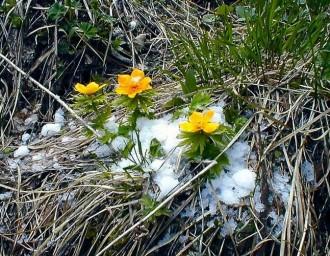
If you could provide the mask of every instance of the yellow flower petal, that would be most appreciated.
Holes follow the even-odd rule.
[[[194,111],[190,116],[189,118],[189,122],[194,123],[194,124],[201,123],[203,120],[203,114],[199,112]]]
[[[128,94],[128,97],[131,98],[135,98],[135,97],[137,94],[137,92],[132,93]]]
[[[143,71],[138,69],[134,68],[131,74],[131,77],[134,79],[138,79],[138,80],[142,79],[145,75]]]
[[[128,86],[130,84],[131,80],[131,76],[129,75],[118,75],[118,81],[119,85]]]
[[[179,126],[181,131],[186,132],[197,132],[199,129],[193,124],[189,122],[182,122]]]
[[[212,133],[218,129],[219,125],[218,123],[207,123],[203,125],[203,131],[206,133]]]
[[[77,83],[75,86],[75,90],[82,94],[86,94],[86,86],[80,83]]]
[[[100,87],[97,83],[93,82],[89,82],[91,83],[87,84],[86,89],[86,94],[89,95],[96,93],[100,88]]]
[[[206,123],[210,122],[213,117],[215,112],[213,110],[209,110],[203,113],[203,123]]]
[[[127,90],[126,88],[119,86],[115,89],[115,92],[118,94],[126,94]]]
[[[151,78],[149,77],[144,77],[140,82],[141,87],[144,91],[145,90],[153,88],[150,86],[151,80]]]

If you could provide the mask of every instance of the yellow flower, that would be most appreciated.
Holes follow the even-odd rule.
[[[101,89],[105,86],[105,84],[100,86],[100,85],[94,82],[91,82],[86,85],[86,86],[80,83],[77,83],[75,86],[75,90],[82,94],[87,95],[91,95],[95,93]]]
[[[151,77],[145,77],[145,75],[143,71],[138,69],[133,69],[131,75],[124,74],[118,76],[118,82],[119,84],[115,91],[117,94],[126,95],[130,98],[135,98],[136,95],[142,92],[153,88],[150,85],[151,81]]]
[[[210,110],[207,111],[202,113],[200,112],[194,112],[190,115],[189,120],[190,121],[182,122],[180,126],[181,131],[186,132],[194,133],[197,132],[202,131],[206,133],[212,133],[218,129],[219,125],[219,123],[210,122],[214,114],[214,111]]]

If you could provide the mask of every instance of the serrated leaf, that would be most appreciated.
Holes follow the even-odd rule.
[[[234,7],[224,4],[216,8],[215,13],[216,15],[223,16],[227,16],[235,9],[233,8]]]
[[[254,16],[255,16],[255,9],[250,7],[242,6],[236,6],[235,10],[237,15],[242,19],[245,20],[245,19],[250,18]]]
[[[190,111],[201,110],[207,105],[210,103],[211,99],[210,95],[206,93],[200,92],[196,94],[195,94],[192,99],[190,106]]]
[[[49,8],[48,13],[48,17],[49,19],[54,21],[64,17],[67,11],[66,7],[60,3],[56,2]]]
[[[175,97],[173,98],[164,104],[164,108],[167,109],[169,109],[175,107],[179,107],[183,105],[184,103],[185,105],[185,102],[183,98],[179,97]]]
[[[158,158],[164,156],[164,151],[160,142],[155,138],[153,139],[152,139],[150,143],[149,150],[150,155],[154,158]]]

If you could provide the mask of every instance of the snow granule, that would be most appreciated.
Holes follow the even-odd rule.
[[[22,158],[28,155],[30,151],[29,150],[27,146],[25,145],[20,146],[17,150],[14,151],[14,158]]]
[[[31,137],[32,136],[28,133],[24,133],[22,136],[22,142],[23,144],[27,144],[27,143]]]
[[[12,192],[3,192],[5,193],[1,193],[0,196],[0,201],[4,201],[10,199],[12,196]]]
[[[251,191],[255,188],[255,184],[256,174],[252,171],[248,169],[242,169],[235,173],[232,177],[235,182],[237,185],[250,191]]]
[[[268,216],[270,219],[272,231],[272,234],[276,237],[278,237],[282,232],[283,228],[284,216],[282,215],[278,215],[274,212],[276,211],[271,211]]]
[[[315,178],[314,177],[314,167],[312,163],[306,160],[306,161],[303,162],[301,166],[301,171],[303,176],[307,182],[312,182],[310,183],[314,182]]]
[[[32,114],[31,116],[25,119],[24,124],[26,126],[28,126],[33,124],[37,122],[38,120],[38,115],[36,114]]]
[[[45,158],[45,154],[43,153],[36,153],[38,154],[34,154],[32,157],[32,161],[39,161]]]
[[[191,209],[189,206],[189,208],[185,208],[180,214],[181,217],[184,217],[193,218],[196,212],[195,209]]]
[[[258,184],[255,189],[254,196],[254,207],[257,212],[259,212],[259,213],[264,211],[265,207],[265,206],[261,201],[261,192],[260,187]]]
[[[240,200],[250,194],[254,190],[255,186],[256,174],[251,170],[247,168],[247,156],[250,150],[249,145],[245,142],[236,142],[227,152],[227,156],[229,160],[229,165],[226,166],[224,171],[217,177],[212,180],[205,186],[203,195],[202,199],[208,204],[206,204],[211,212],[211,214],[215,214],[216,204],[217,200],[221,201],[228,205],[239,204]]]
[[[44,166],[38,163],[33,163],[31,167],[32,172],[42,172],[45,168]]]
[[[18,168],[19,165],[21,161],[20,159],[13,159],[9,158],[7,161],[7,163],[10,169],[14,169]]]
[[[129,140],[126,138],[122,136],[117,136],[116,138],[112,140],[111,144],[112,148],[116,151],[119,151],[124,150]]]
[[[179,183],[178,179],[175,174],[173,168],[173,166],[166,164],[164,164],[156,173],[155,177],[154,175],[154,180],[158,186],[160,190],[160,192],[157,199],[160,200],[163,198],[176,187]]]
[[[104,125],[105,128],[111,133],[112,133],[116,134],[118,131],[119,126],[117,122],[116,124],[115,117],[110,117]]]
[[[213,106],[215,107],[210,107],[209,109],[214,111],[215,112],[214,116],[213,116],[211,121],[214,122],[218,123],[222,123],[222,124],[226,123],[225,121],[225,117],[223,113],[223,109],[222,106]]]
[[[282,202],[286,205],[288,201],[290,192],[291,184],[289,183],[290,179],[286,172],[282,173],[281,174],[280,170],[275,170],[273,174],[273,178],[271,184],[274,192],[281,198]]]
[[[221,236],[226,237],[224,236],[232,235],[234,232],[237,226],[237,222],[232,218],[229,218],[227,222],[226,221],[220,231]]]
[[[54,121],[56,124],[60,124],[63,125],[65,120],[64,116],[64,112],[62,108],[60,108],[55,112],[54,117]]]
[[[181,235],[181,237],[180,235],[178,239],[179,243],[183,244],[188,241],[188,238],[190,237],[183,235]]]
[[[45,137],[51,137],[55,135],[59,134],[60,130],[61,132],[61,126],[62,128],[61,124],[57,123],[48,123],[43,126],[41,131],[41,135]]]
[[[106,157],[111,155],[113,151],[112,150],[108,145],[101,145],[95,149],[96,150],[91,153],[93,153],[98,157],[103,158],[101,157]]]

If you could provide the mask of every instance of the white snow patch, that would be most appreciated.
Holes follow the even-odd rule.
[[[113,116],[111,117],[110,117],[104,125],[105,128],[110,132],[116,134],[118,131],[119,126],[118,123],[117,124],[114,116]]]
[[[254,198],[254,207],[257,212],[259,212],[259,213],[264,211],[265,207],[265,206],[261,201],[261,192],[260,187],[258,184],[255,189]]]
[[[220,231],[220,234],[224,237],[229,235],[233,235],[234,232],[237,226],[237,222],[232,218],[229,218],[227,222],[226,221]]]
[[[124,150],[124,149],[126,146],[129,140],[126,138],[122,136],[118,136],[112,140],[111,144],[112,148],[116,151],[119,151]]]
[[[24,145],[20,146],[17,150],[14,151],[14,158],[22,158],[28,155],[30,151],[28,148],[28,146]]]
[[[94,152],[95,153],[97,157],[106,157],[112,154],[112,149],[107,145],[101,145],[101,146],[97,148]]]
[[[38,115],[36,114],[32,114],[31,116],[25,119],[24,124],[26,126],[31,125],[37,122],[38,120]]]
[[[62,126],[61,124],[57,123],[48,123],[43,126],[41,131],[41,135],[45,137],[51,137],[55,135],[58,135],[61,130]]]
[[[314,172],[314,167],[312,163],[306,160],[302,163],[301,168],[302,174],[305,179],[307,182],[311,182],[311,183],[315,181]]]
[[[32,161],[39,161],[45,158],[45,153],[37,153],[32,156]]]
[[[54,119],[54,123],[50,123],[46,124],[42,127],[41,134],[42,136],[47,137],[51,137],[59,134],[63,125],[64,125],[65,118],[64,117],[64,111],[60,108],[55,112]]]
[[[12,196],[12,192],[3,192],[5,193],[1,193],[0,196],[0,201],[4,201],[10,199]]]
[[[66,136],[64,136],[61,141],[63,143],[68,143],[76,140],[77,138]]]
[[[23,144],[27,144],[27,143],[31,137],[32,136],[28,133],[24,133],[22,136],[22,142]]]
[[[270,217],[270,219],[272,227],[272,234],[276,237],[278,237],[282,232],[283,228],[284,216],[282,215],[278,215],[274,212],[276,211],[271,211],[268,216]]]
[[[287,173],[286,172],[282,173],[278,170],[275,170],[273,174],[273,178],[271,183],[274,191],[281,199],[285,206],[286,206],[288,201],[290,192],[291,184],[289,183],[290,179]]]
[[[249,145],[245,142],[236,142],[227,152],[227,156],[229,160],[229,165],[225,167],[225,171],[222,172],[219,176],[212,180],[206,186],[203,191],[202,196],[203,201],[205,201],[204,206],[210,208],[211,214],[215,214],[216,204],[217,200],[220,200],[226,204],[230,205],[239,203],[241,199],[247,196],[252,192],[255,187],[255,183],[256,175],[253,171],[247,168],[247,156],[250,150]],[[218,198],[214,198],[215,195]]]
[[[55,123],[63,125],[65,120],[64,113],[64,112],[62,108],[60,108],[55,112],[54,117],[54,121]]]
[[[151,163],[150,167],[155,173],[154,179],[160,190],[157,200],[161,200],[163,198],[176,187],[179,183],[177,175],[175,173],[175,166],[168,162],[164,162],[164,160],[156,159]]]

